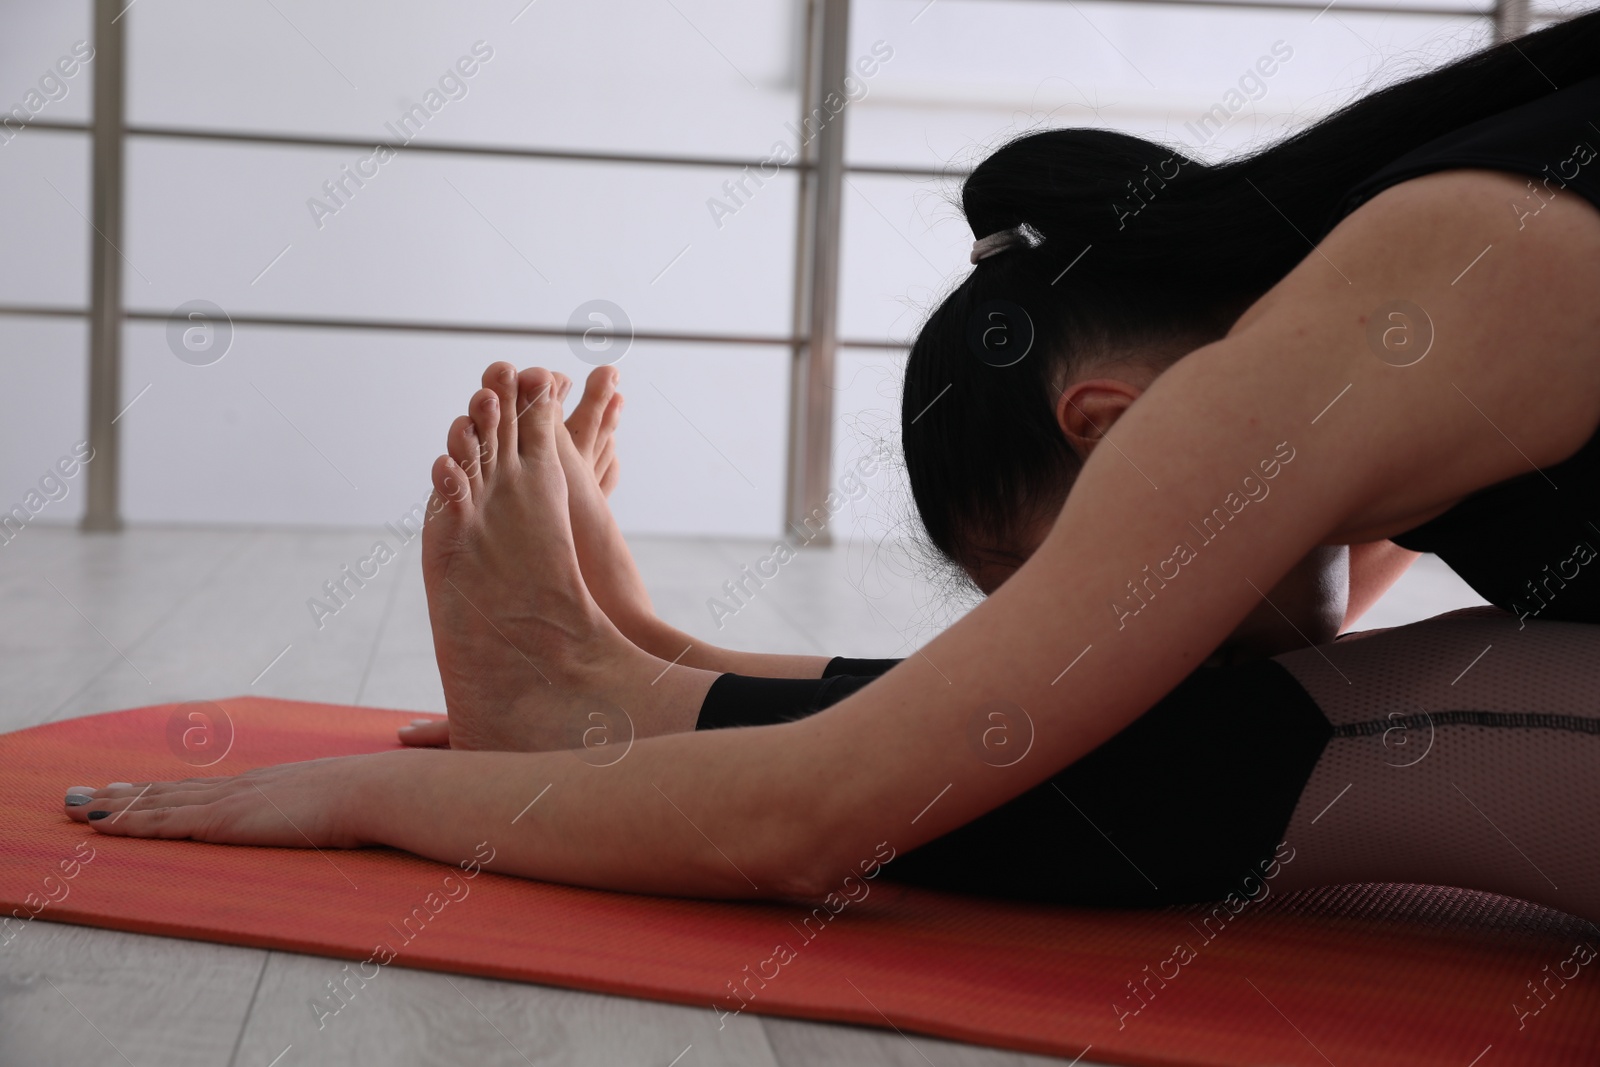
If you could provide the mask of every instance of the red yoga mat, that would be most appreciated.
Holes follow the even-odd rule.
[[[537,982],[699,1006],[869,1025],[1104,1063],[1139,1065],[1592,1065],[1600,1059],[1600,932],[1578,919],[1524,902],[1458,890],[1407,886],[1356,886],[1270,896],[1220,920],[1206,907],[1119,912],[1024,905],[915,890],[877,878],[866,897],[822,921],[797,904],[704,902],[593,891],[462,870],[384,849],[324,853],[101,837],[61,814],[61,798],[67,786],[233,773],[267,764],[386,749],[412,713],[239,697],[214,703],[159,706],[80,718],[0,737],[0,934],[7,943],[37,919],[370,961],[383,945],[401,966]]]

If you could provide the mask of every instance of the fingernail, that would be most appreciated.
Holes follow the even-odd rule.
[[[429,719],[416,719],[411,721],[410,726],[416,726],[429,725],[435,720]]]
[[[70,794],[79,792],[88,793],[94,792],[96,787],[84,786],[75,785],[67,788],[66,792]]]
[[[108,784],[107,788],[131,788],[132,783],[124,782],[114,782]]]
[[[110,811],[101,810],[97,810],[88,813],[88,819],[96,821],[107,817],[110,815]]]
[[[75,807],[84,805],[89,803],[94,799],[92,796],[84,794],[67,794],[65,801],[66,805]]]

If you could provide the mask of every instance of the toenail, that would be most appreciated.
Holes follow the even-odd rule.
[[[95,798],[85,794],[69,794],[66,798],[66,805],[75,807],[90,803]]]
[[[477,432],[473,424],[469,423],[464,432],[465,436],[469,439],[476,439],[477,435]]]
[[[98,820],[103,819],[109,816],[110,812],[105,810],[98,810],[87,813],[90,820]]]

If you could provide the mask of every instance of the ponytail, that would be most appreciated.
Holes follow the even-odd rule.
[[[1600,12],[1573,18],[1367,95],[1293,136],[1241,158],[1213,165],[1138,137],[1100,129],[1055,129],[1019,137],[994,152],[965,180],[962,209],[977,239],[1024,224],[1043,238],[983,259],[928,317],[909,354],[902,403],[902,440],[912,494],[928,537],[946,557],[961,563],[975,539],[1004,545],[1024,523],[1057,511],[1081,464],[1061,433],[1053,411],[1061,383],[1078,369],[1101,360],[1165,351],[1173,358],[1222,336],[1244,310],[1288,273],[1330,229],[1350,188],[1394,159],[1436,137],[1600,73]],[[987,359],[975,354],[969,332],[975,320],[1000,322],[1005,329],[972,334],[1031,351],[1029,359]],[[929,407],[948,388],[947,402]]]

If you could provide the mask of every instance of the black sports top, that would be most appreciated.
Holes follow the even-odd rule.
[[[1598,431],[1579,451],[1561,463],[1481,489],[1436,518],[1392,539],[1404,548],[1437,554],[1485,600],[1525,618],[1600,623],[1600,435]],[[1477,168],[1514,172],[1529,177],[1526,200],[1509,202],[1522,227],[1537,226],[1541,205],[1569,190],[1600,208],[1600,77],[1592,77],[1523,105],[1506,110],[1437,138],[1396,159],[1353,188],[1335,215],[1335,222],[1384,189],[1414,177],[1446,169]]]

